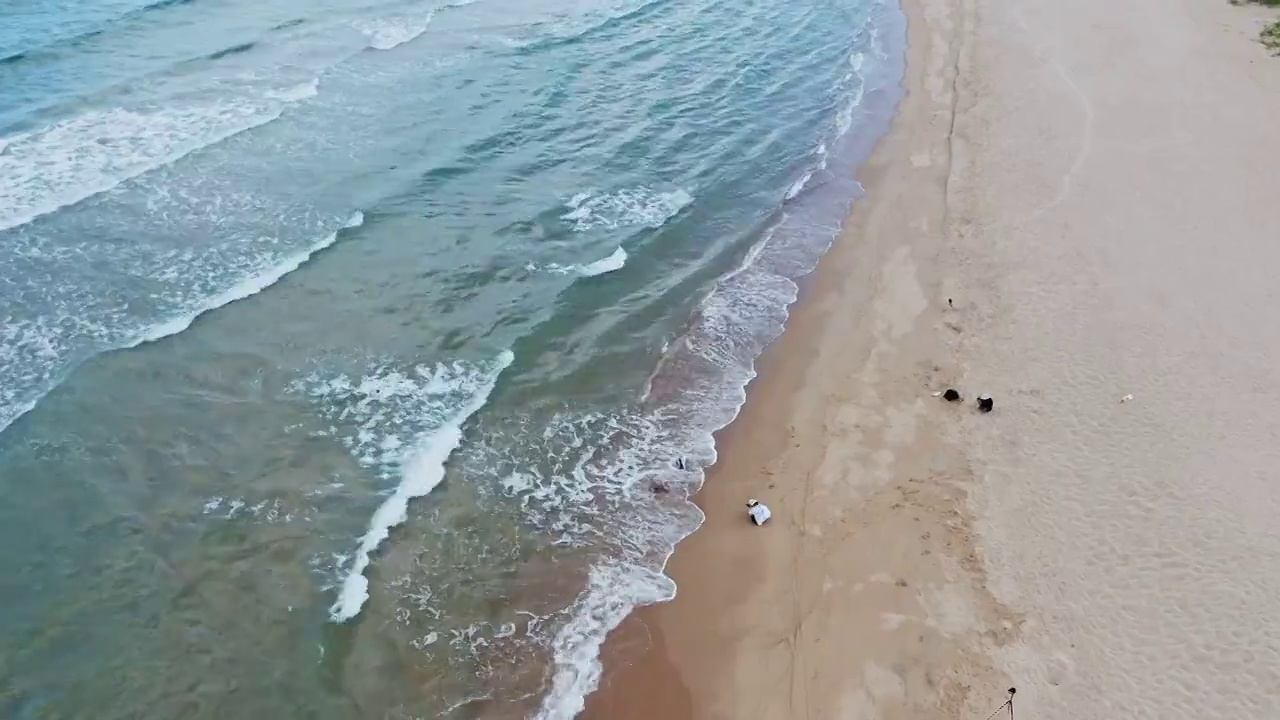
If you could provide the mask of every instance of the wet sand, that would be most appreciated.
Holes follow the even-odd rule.
[[[679,547],[668,568],[680,587],[676,601],[639,612],[610,637],[601,689],[588,700],[588,718],[985,718],[1016,684],[1019,717],[1280,717],[1280,383],[1280,340],[1275,176],[1280,172],[1280,63],[1255,42],[1266,10],[1190,0],[1062,3],[1051,0],[910,0],[907,96],[890,131],[860,173],[869,195],[855,207],[841,238],[808,283],[783,337],[767,351],[740,418],[720,436],[720,458],[699,496],[707,524]],[[743,504],[751,496],[769,503],[775,518],[762,529],[747,524]],[[980,391],[995,396],[995,413],[979,415],[971,402]],[[954,406],[931,394],[954,385],[966,398]]]

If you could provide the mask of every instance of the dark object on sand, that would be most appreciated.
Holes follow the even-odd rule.
[[[958,391],[954,389],[947,389],[943,394],[944,399],[949,402],[959,402],[962,398]]]
[[[993,720],[996,716],[998,714],[1007,707],[1009,711],[1010,720],[1013,720],[1014,714],[1013,702],[1016,691],[1016,688],[1010,687],[1008,691],[1009,696],[1006,701],[991,714],[986,720]]]
[[[984,413],[992,411],[994,402],[990,396],[984,394],[979,396],[977,399],[977,405],[979,410]]]
[[[948,298],[948,303],[949,307],[954,308],[953,301],[953,299],[952,298]]]

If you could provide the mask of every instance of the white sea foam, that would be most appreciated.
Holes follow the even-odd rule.
[[[434,10],[421,15],[415,16],[381,18],[357,21],[352,25],[366,36],[370,48],[383,51],[392,49],[419,37],[427,28],[434,16]]]
[[[857,83],[852,96],[838,114],[836,120],[836,136],[841,137],[848,133],[853,125],[854,113],[861,104],[865,89],[865,83],[859,74],[854,78]]]
[[[280,281],[283,277],[298,269],[316,253],[336,243],[340,230],[332,233],[306,249],[286,257],[276,264],[245,278],[226,290],[199,303],[189,312],[146,329],[125,347],[132,347],[176,334],[185,330],[201,315],[256,294]],[[349,229],[363,225],[364,214],[357,211],[343,224],[342,229]]]
[[[351,26],[366,36],[369,48],[381,51],[389,50],[414,40],[424,33],[434,18],[436,13],[441,10],[462,7],[472,4],[477,0],[457,0],[424,12],[389,16],[380,18],[368,18],[354,21]]]
[[[564,411],[530,423],[521,422],[521,431],[503,436],[498,443],[475,450],[483,454],[498,453],[480,458],[477,464],[497,474],[502,494],[519,500],[527,521],[556,537],[561,544],[571,545],[589,541],[596,535],[592,522],[596,507],[592,500],[598,497],[623,497],[630,491],[655,445],[660,443],[654,431],[633,419],[599,414]],[[634,447],[618,448],[613,456],[603,464],[588,449],[610,447],[611,438],[621,432],[638,441]],[[528,458],[504,456],[511,448],[537,447],[538,456],[533,463]]]
[[[599,650],[606,636],[636,607],[669,600],[675,596],[675,584],[666,576],[637,566],[611,563],[596,566],[592,569],[587,587],[570,609],[571,619],[561,627],[553,642],[555,669],[551,686],[534,718],[538,720],[572,720],[585,707],[585,697],[597,687],[601,674]]]
[[[0,431],[22,415],[34,408],[39,398],[27,395],[34,391],[40,394],[48,391],[65,371],[68,358],[77,352],[97,352],[109,349],[133,347],[179,333],[186,329],[201,315],[261,292],[300,267],[315,254],[337,241],[338,230],[299,252],[244,264],[236,273],[241,279],[224,290],[205,297],[178,297],[172,301],[179,312],[170,318],[139,328],[136,320],[117,310],[88,316],[65,309],[38,318],[21,320],[10,316],[0,317]],[[194,260],[181,263],[175,262],[172,271],[176,276],[191,272]],[[363,222],[363,215],[357,211],[341,227],[355,228]],[[161,275],[155,279],[170,280]]]
[[[362,466],[375,470],[381,479],[398,479],[407,454],[415,448],[415,438],[426,436],[443,426],[459,407],[471,401],[482,386],[488,382],[489,369],[464,362],[443,363],[431,366],[422,365],[404,368],[390,362],[370,364],[358,379],[343,374],[328,378],[318,371],[296,383],[294,389],[307,395],[320,404],[322,414],[333,423],[330,433],[339,439]]]
[[[798,196],[803,190],[811,179],[814,173],[814,170],[807,171],[789,187],[784,196],[786,200],[791,200]]]
[[[534,271],[543,270],[550,273],[591,277],[615,271],[625,266],[628,256],[625,250],[619,246],[613,253],[606,257],[590,263],[578,265],[561,265],[552,263],[544,266],[533,264],[528,265],[527,269]]]
[[[257,101],[224,101],[143,111],[115,108],[89,111],[57,122],[45,128],[0,139],[0,230],[20,226],[48,213],[109,190],[127,180],[180,159],[186,155],[278,118],[287,104],[310,96],[314,84],[310,83]]]
[[[826,169],[828,165],[828,149],[826,143],[820,143],[811,155],[815,160],[813,167],[807,171],[790,186],[784,196],[784,200],[791,200],[797,197],[808,185],[816,173]]]
[[[268,94],[273,98],[289,103],[297,102],[318,96],[319,90],[320,78],[314,78],[311,80],[280,91]]]
[[[860,73],[864,67],[865,59],[864,53],[856,51],[849,56],[849,64],[853,71]]]
[[[849,90],[850,94],[849,100],[836,116],[836,138],[843,136],[852,128],[855,110],[860,106],[865,95],[867,84],[864,72],[866,53],[861,51],[854,51],[849,57],[850,72],[844,76],[844,82],[850,84]],[[872,24],[869,44],[874,51],[877,40],[876,29]]]
[[[624,249],[619,247],[612,254],[605,258],[579,267],[578,274],[583,277],[591,277],[615,271],[624,267],[628,256]]]
[[[561,219],[569,222],[575,231],[582,232],[598,228],[615,229],[631,226],[656,228],[660,227],[694,201],[692,195],[682,189],[660,192],[644,186],[609,193],[582,192],[576,195],[566,203],[567,212],[561,215]]]
[[[309,521],[313,519],[310,509],[296,510],[291,508],[280,499],[263,500],[253,503],[244,498],[225,498],[218,495],[206,500],[202,507],[202,514],[228,520],[239,519],[247,519],[268,524],[291,523],[295,521]]]
[[[12,317],[2,317],[0,321],[0,379],[0,431],[9,425],[13,420],[31,410],[35,404],[35,399],[22,399],[21,395],[28,387],[45,383],[48,367],[60,357],[59,324],[58,318],[40,318],[29,321],[19,321]]]
[[[330,613],[333,622],[345,622],[357,617],[368,597],[368,581],[364,574],[371,561],[371,554],[388,538],[390,530],[406,520],[409,500],[429,494],[444,478],[446,460],[461,443],[463,423],[486,403],[500,373],[514,361],[514,355],[506,350],[486,367],[477,368],[456,364],[431,368],[419,367],[410,372],[379,369],[355,384],[345,376],[325,382],[313,377],[303,382],[303,389],[326,404],[325,412],[330,418],[357,422],[344,439],[361,463],[386,469],[394,467],[400,479],[393,493],[378,507],[359,543]],[[392,431],[403,426],[397,418],[428,425],[406,441]],[[407,411],[417,411],[421,417],[406,417]]]

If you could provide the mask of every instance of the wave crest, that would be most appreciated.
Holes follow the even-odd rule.
[[[320,404],[325,417],[348,428],[341,438],[361,464],[377,469],[382,477],[399,476],[393,493],[375,511],[342,580],[337,599],[329,611],[332,622],[344,623],[358,616],[368,598],[368,580],[364,575],[374,552],[389,536],[391,529],[406,521],[409,501],[429,494],[444,478],[446,461],[461,443],[463,424],[486,404],[500,374],[515,360],[508,349],[487,365],[475,366],[462,363],[443,364],[433,367],[419,366],[406,370],[377,367],[356,382],[344,375],[326,380],[313,376],[302,382],[300,389]]]
[[[660,193],[644,185],[608,193],[583,192],[576,195],[566,204],[567,212],[560,216],[577,232],[584,232],[598,228],[611,229],[633,226],[659,228],[693,202],[693,196],[682,188]]]

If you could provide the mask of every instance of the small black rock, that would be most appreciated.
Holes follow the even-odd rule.
[[[961,396],[957,390],[953,389],[948,389],[943,393],[943,397],[946,401],[953,402],[957,402],[961,400]]]
[[[980,411],[986,413],[992,411],[994,403],[993,399],[987,395],[980,395],[977,399],[977,406]]]

